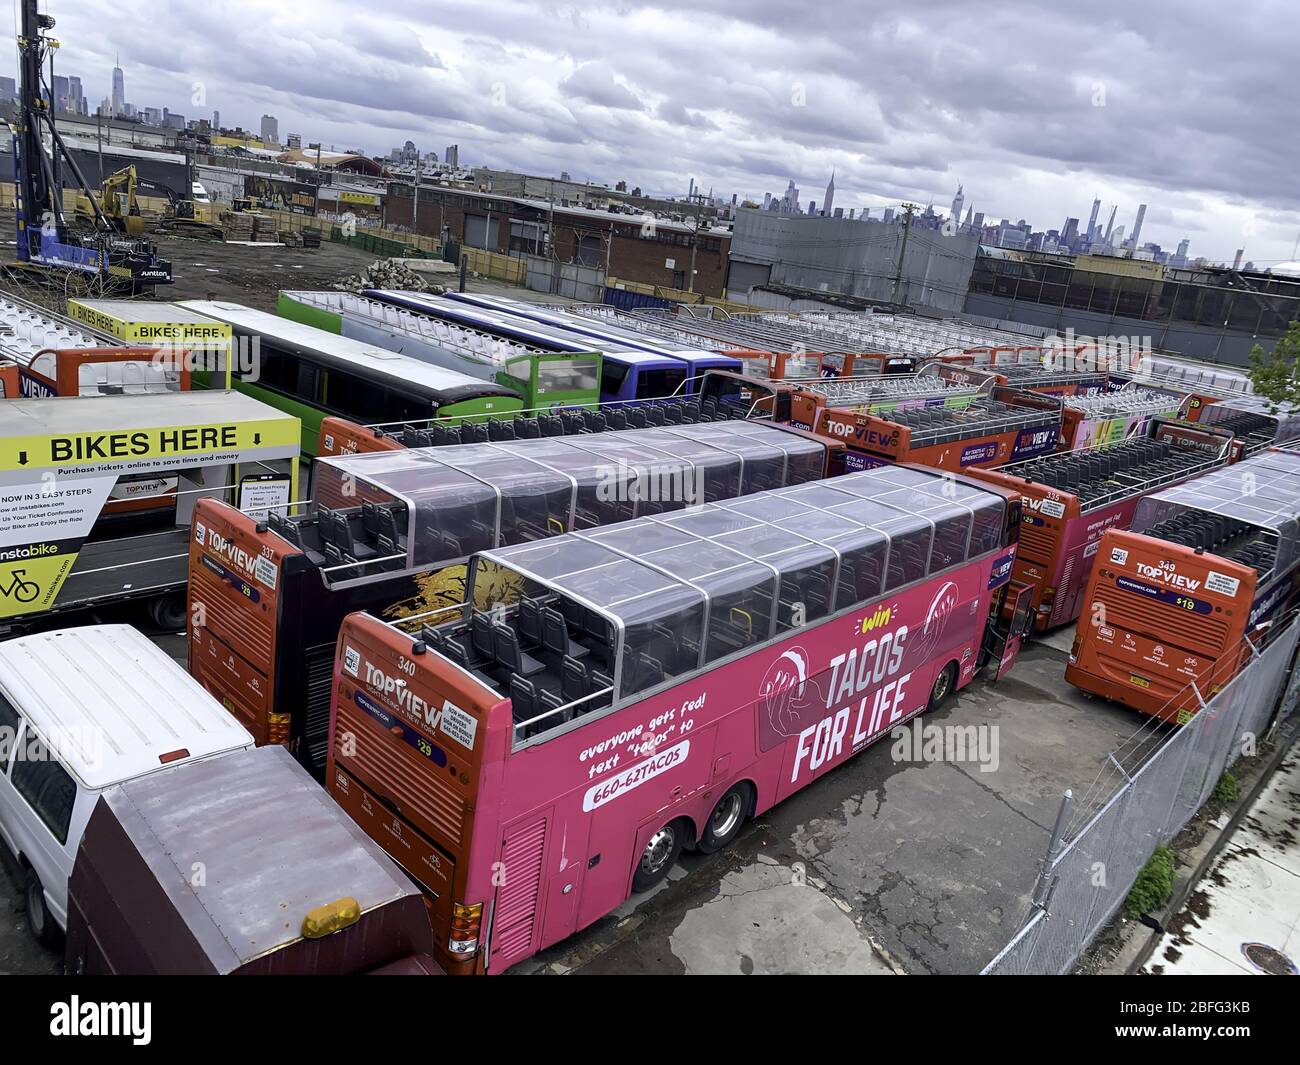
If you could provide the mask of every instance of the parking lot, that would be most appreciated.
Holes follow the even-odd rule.
[[[1084,698],[1062,681],[1067,633],[1026,649],[1011,675],[997,684],[978,679],[923,725],[989,726],[982,765],[979,761],[907,761],[895,757],[895,743],[887,738],[749,824],[731,847],[710,857],[687,853],[666,883],[514,970],[523,973],[976,973],[1011,938],[1026,913],[1035,873],[1064,789],[1087,787],[1106,755],[1140,724],[1128,710]],[[19,881],[10,867],[0,879],[0,972],[56,973],[61,959],[32,942],[25,929]],[[174,658],[185,659],[182,639],[165,634],[156,638]]]

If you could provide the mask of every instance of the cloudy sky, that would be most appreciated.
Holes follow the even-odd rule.
[[[786,0],[662,0],[653,4],[528,3],[521,0],[317,0],[299,4],[256,0],[46,0],[62,42],[55,70],[81,74],[92,107],[109,92],[114,55],[120,52],[129,102],[203,116],[218,108],[224,124],[256,129],[262,112],[277,115],[280,130],[338,147],[384,152],[410,138],[425,151],[459,143],[462,162],[640,186],[655,193],[684,194],[691,178],[707,189],[760,199],[794,179],[804,200],[822,200],[826,177],[836,168],[836,206],[877,208],[909,200],[946,209],[960,181],[968,203],[994,220],[1027,218],[1037,229],[1059,228],[1068,214],[1086,221],[1095,194],[1130,232],[1138,202],[1149,204],[1142,236],[1171,249],[1188,236],[1192,253],[1229,261],[1238,246],[1259,266],[1291,258],[1300,232],[1300,143],[1296,136],[1295,58],[1300,52],[1300,17],[1294,0],[1092,0],[1085,5],[1000,0],[997,6],[940,0],[824,0],[810,7]]]

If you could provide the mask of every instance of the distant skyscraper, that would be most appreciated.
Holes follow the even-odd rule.
[[[1140,203],[1135,221],[1133,232],[1130,241],[1133,249],[1137,249],[1140,245],[1140,236],[1147,205]]]
[[[221,129],[220,113],[219,110],[214,110],[212,120],[212,126],[216,131]]]
[[[275,144],[279,144],[278,127],[278,121],[274,116],[268,115],[262,115],[260,125],[260,140],[265,143]]]
[[[983,228],[984,222],[984,212],[976,212],[973,219],[973,225],[975,229],[980,230]]]
[[[833,204],[835,191],[834,176],[834,167],[826,188],[822,211],[828,216],[831,216],[833,212]]]
[[[120,58],[115,63],[112,74],[112,93],[111,102],[112,114],[116,116],[123,113],[125,105],[124,82],[124,74],[119,64]]]
[[[956,194],[953,199],[950,212],[950,218],[955,222],[960,223],[962,216],[962,212],[964,201],[963,185],[959,184]]]
[[[1097,220],[1101,202],[1099,197],[1095,197],[1093,203],[1086,233],[1088,243],[1090,244],[1097,238]]]
[[[1189,248],[1189,238],[1184,238],[1178,245],[1176,254],[1178,258],[1186,260]]]
[[[1107,245],[1111,245],[1114,229],[1114,222],[1117,209],[1117,204],[1112,208],[1103,238],[1103,244]]]
[[[882,220],[885,224],[889,224],[893,222],[895,213],[894,208],[888,207],[884,209]]]
[[[144,111],[144,120],[146,124],[157,126],[161,126],[163,122],[161,109],[152,107],[146,107]]]
[[[445,147],[444,160],[445,165],[452,168],[458,168],[458,144]]]
[[[1233,271],[1241,269],[1242,262],[1244,255],[1244,249],[1237,249],[1232,266]]]
[[[1068,248],[1073,248],[1078,238],[1078,218],[1068,217],[1066,220],[1061,232],[1060,242]]]
[[[17,95],[17,90],[16,79],[11,77],[0,77],[0,97],[7,99],[14,99]]]

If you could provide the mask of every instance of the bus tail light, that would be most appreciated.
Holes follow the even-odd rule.
[[[290,737],[290,724],[291,716],[286,713],[270,713],[267,718],[268,728],[268,744],[288,744]]]
[[[482,902],[471,905],[454,903],[452,909],[451,929],[448,947],[449,952],[453,954],[468,955],[477,951],[480,932],[483,908]]]

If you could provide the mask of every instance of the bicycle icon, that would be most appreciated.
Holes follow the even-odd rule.
[[[26,574],[26,569],[14,569],[12,573],[12,582],[6,587],[0,584],[0,595],[13,598],[19,603],[29,603],[34,601],[40,593],[40,586],[35,582],[21,579]]]

